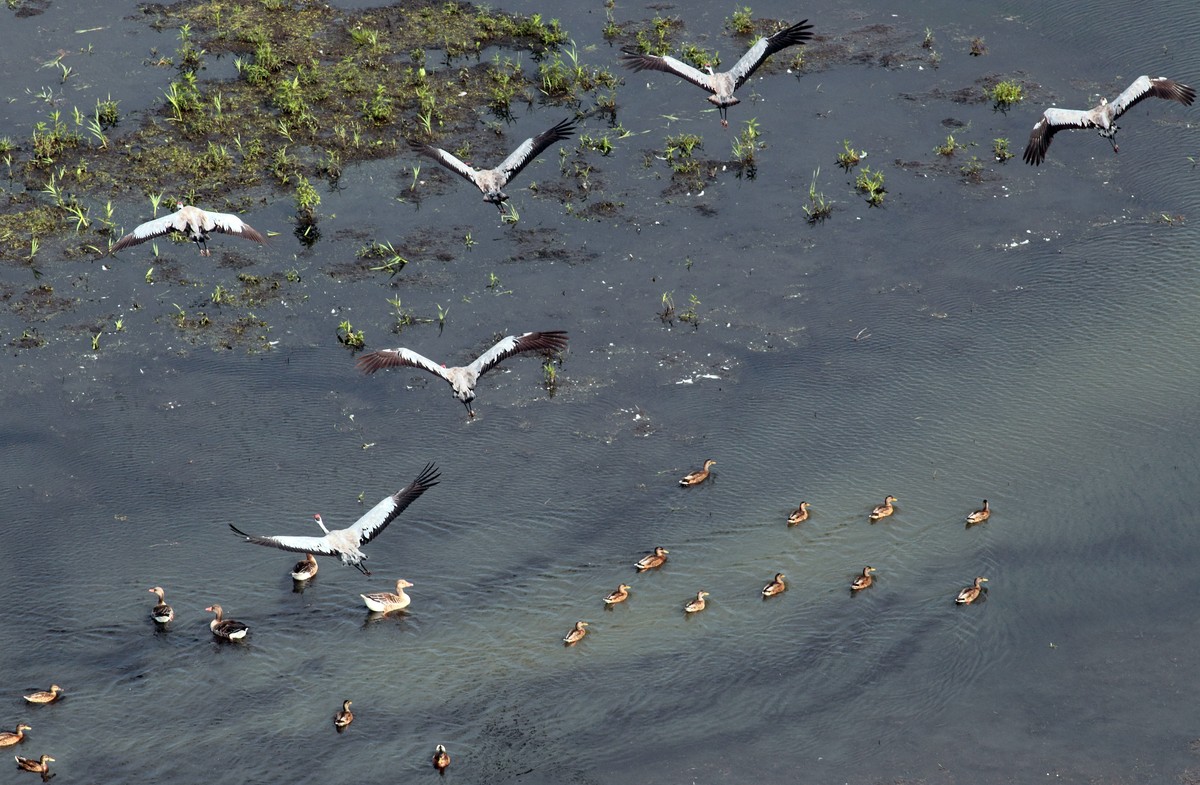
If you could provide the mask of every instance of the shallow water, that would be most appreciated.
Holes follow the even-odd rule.
[[[1196,623],[1185,604],[1198,537],[1190,497],[1198,444],[1195,188],[1196,110],[1146,101],[1124,118],[1119,157],[1093,133],[1059,133],[1042,168],[988,163],[992,138],[1008,135],[1018,156],[1040,105],[1084,106],[1146,72],[1200,82],[1187,55],[1200,17],[1188,3],[1161,6],[915,3],[900,17],[876,6],[804,8],[821,33],[856,42],[876,23],[914,52],[927,26],[937,37],[940,67],[883,68],[871,59],[802,75],[767,74],[722,130],[700,91],[662,75],[626,75],[618,117],[636,135],[594,164],[593,188],[623,205],[614,217],[585,222],[521,187],[510,189],[522,222],[507,228],[464,182],[434,182],[418,206],[394,201],[409,180],[404,157],[347,169],[338,192],[322,193],[323,239],[309,251],[292,242],[285,198],[245,217],[283,234],[260,252],[219,236],[210,261],[186,245],[48,267],[45,278],[81,302],[40,322],[9,307],[0,316],[5,342],[33,322],[50,344],[8,354],[0,432],[4,492],[1,725],[33,725],[20,754],[51,754],[62,778],[155,782],[374,781],[429,775],[437,742],[455,758],[447,777],[480,782],[1032,782],[1165,782],[1195,777],[1192,716]],[[547,397],[536,358],[512,358],[481,382],[476,423],[433,377],[392,371],[363,379],[333,333],[343,317],[366,329],[370,347],[405,345],[448,363],[468,358],[496,333],[567,328],[572,340],[556,396]],[[428,460],[442,467],[442,480],[369,547],[370,580],[328,558],[303,593],[286,576],[297,556],[238,543],[227,523],[258,533],[314,533],[313,512],[340,527],[414,477]],[[271,323],[270,351],[216,350],[172,326],[173,305],[203,305],[215,283],[292,268],[302,277],[259,314]],[[75,48],[87,20],[65,3],[0,26],[3,132],[22,138],[43,110],[23,92],[53,48]],[[147,105],[171,76],[140,64],[149,46],[173,47],[172,34],[144,31],[130,4],[113,2],[112,25],[85,37],[99,48],[78,102],[113,92],[127,112]],[[664,164],[642,165],[668,132],[699,132],[714,162],[747,118],[758,117],[765,145],[755,181],[724,171],[699,194],[669,193]],[[337,274],[366,240],[404,237],[446,232],[449,261],[429,253],[392,279]],[[990,74],[1016,75],[1039,87],[1007,115],[943,97]],[[848,137],[887,175],[885,207],[869,209],[832,159]],[[562,17],[575,39],[597,62],[609,58],[600,4]],[[398,576],[414,582],[409,613],[371,620],[357,594],[390,589]],[[214,644],[202,609],[214,601],[253,629],[243,645]],[[448,304],[448,321],[391,334],[390,296],[428,316]],[[800,212],[816,167],[835,216],[811,227]],[[84,324],[97,315],[123,315],[127,328],[92,353]],[[720,29],[727,7],[674,8],[697,36]],[[567,110],[541,106],[517,120],[510,141],[545,128]],[[59,705],[26,710],[19,694],[56,681],[69,693]],[[668,290],[680,308],[697,295],[699,327],[656,317]],[[178,612],[169,630],[156,632],[148,616],[157,583]],[[990,577],[987,601],[960,609],[951,600],[976,574]],[[659,543],[672,551],[664,569],[636,575],[631,563]],[[718,460],[710,483],[682,490],[675,480],[710,456]],[[950,132],[975,146],[947,165],[931,151]],[[197,285],[143,280],[148,265],[182,269]],[[848,582],[867,563],[879,568],[876,586],[851,597]],[[871,526],[865,515],[889,493],[899,498],[897,515]],[[986,162],[983,183],[963,183],[957,169],[970,154]],[[623,580],[633,585],[631,600],[607,612],[599,599]],[[995,510],[988,523],[966,530],[962,518],[986,496]],[[344,698],[354,700],[355,724],[336,735],[330,720]],[[15,292],[37,285],[27,268],[11,263],[2,274]],[[711,592],[709,609],[686,619],[680,606],[700,588]],[[588,638],[569,649],[559,641],[577,618],[592,622]],[[559,175],[549,154],[522,176],[553,184]],[[813,504],[811,520],[789,530],[785,516],[804,498]],[[779,570],[790,589],[767,602],[757,592]],[[755,16],[790,18],[790,6],[754,5]],[[966,55],[975,35],[986,37],[987,56]],[[121,205],[127,227],[147,208]]]

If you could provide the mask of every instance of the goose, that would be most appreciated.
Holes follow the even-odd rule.
[[[450,757],[444,745],[438,744],[435,749],[435,753],[432,760],[433,765],[439,772],[444,773],[445,769],[450,765]]]
[[[878,571],[874,567],[868,566],[863,568],[862,574],[856,577],[852,582],[850,587],[852,591],[860,591],[869,587],[873,584],[873,578],[871,573]]]
[[[761,593],[764,598],[768,598],[779,594],[786,590],[787,586],[785,582],[785,575],[782,573],[777,573],[772,581],[767,584],[762,590]]]
[[[231,523],[230,528],[247,542],[273,547],[288,551],[339,556],[345,565],[353,566],[365,575],[372,574],[361,563],[368,557],[359,549],[377,536],[416,499],[427,490],[437,484],[440,475],[435,464],[429,463],[415,480],[391,496],[386,497],[348,528],[330,531],[324,524],[321,515],[314,515],[314,519],[325,533],[323,537],[280,535],[274,536],[246,534]]]
[[[1023,156],[1024,162],[1037,166],[1044,160],[1053,135],[1059,130],[1078,128],[1097,128],[1100,136],[1108,138],[1115,154],[1120,151],[1114,137],[1119,129],[1115,122],[1126,111],[1147,97],[1152,97],[1176,101],[1186,106],[1191,106],[1197,94],[1193,88],[1165,77],[1149,77],[1142,74],[1110,103],[1104,96],[1098,105],[1088,110],[1061,109],[1054,107],[1046,109],[1033,128]]]
[[[607,608],[626,601],[630,595],[630,585],[621,583],[616,590],[611,592],[602,599]]]
[[[205,611],[214,613],[215,617],[210,621],[209,626],[212,633],[218,638],[226,640],[238,640],[244,638],[249,630],[247,625],[239,621],[223,618],[223,608],[218,603],[205,607]]]
[[[972,585],[962,588],[955,599],[956,604],[970,604],[976,601],[980,597],[983,590],[982,583],[989,580],[985,577],[976,577]]]
[[[894,503],[899,500],[895,496],[888,495],[882,504],[874,507],[869,516],[869,520],[874,521],[890,516],[895,512]]]
[[[364,373],[371,374],[382,369],[401,366],[420,368],[440,377],[452,386],[454,397],[464,403],[471,418],[476,417],[471,403],[476,397],[475,389],[478,379],[505,359],[515,354],[532,351],[560,352],[566,349],[568,334],[564,331],[542,331],[507,336],[499,341],[468,365],[457,367],[446,367],[404,347],[374,351],[357,359],[356,367]]]
[[[684,608],[685,613],[690,614],[704,610],[706,606],[706,598],[710,593],[702,590],[698,592],[695,598],[685,603]]]
[[[184,233],[197,245],[201,256],[211,256],[211,251],[207,246],[208,234],[213,231],[241,236],[261,244],[265,242],[263,235],[233,214],[210,212],[194,206],[184,205],[175,212],[138,225],[133,231],[120,238],[109,252],[114,254],[123,249],[172,232]]]
[[[53,757],[43,754],[38,760],[18,756],[14,756],[17,765],[19,769],[45,775],[49,772],[48,763],[56,761]]]
[[[967,524],[977,524],[986,521],[990,516],[990,508],[987,500],[985,498],[981,509],[971,512],[966,518]]]
[[[637,561],[634,566],[639,572],[660,567],[667,561],[666,555],[670,552],[661,546],[657,546],[653,551]]]
[[[807,520],[809,516],[809,509],[810,505],[807,501],[802,501],[797,509],[792,512],[788,517],[788,525],[793,526],[798,524]]]
[[[306,581],[314,577],[318,572],[319,567],[314,555],[306,552],[304,560],[296,563],[293,568],[290,574],[293,580],[299,582]]]
[[[11,746],[15,745],[23,741],[25,736],[24,731],[33,729],[25,723],[19,723],[13,732],[0,732],[0,747]]]
[[[572,136],[575,131],[575,124],[568,118],[534,137],[527,138],[498,166],[492,169],[475,169],[447,151],[421,142],[410,140],[409,145],[415,151],[432,159],[476,185],[483,194],[484,201],[495,204],[501,211],[503,202],[509,198],[502,190],[524,167],[551,145]]]
[[[643,53],[632,47],[623,47],[621,56],[622,64],[635,71],[654,70],[672,73],[711,93],[707,100],[719,108],[722,127],[728,127],[727,108],[741,102],[734,93],[770,55],[788,47],[805,43],[813,37],[810,24],[805,19],[768,37],[758,39],[730,70],[716,74],[710,65],[705,65],[703,72],[671,56],[656,56]]]
[[[563,641],[564,645],[569,646],[576,644],[586,636],[587,632],[586,628],[590,623],[581,620],[576,622],[573,628],[564,636]]]
[[[173,609],[170,605],[165,603],[164,596],[164,590],[157,586],[147,591],[156,595],[158,599],[157,604],[152,608],[151,617],[157,624],[168,624],[174,617],[174,613]]]
[[[710,468],[717,463],[714,459],[707,459],[704,463],[702,469],[688,473],[679,480],[679,485],[685,487],[700,484],[708,479],[710,475]]]
[[[353,720],[354,716],[350,709],[352,702],[351,700],[344,700],[340,711],[336,712],[333,719],[334,726],[339,732],[345,729]]]
[[[56,684],[52,684],[48,691],[37,691],[31,694],[23,696],[24,700],[33,704],[48,704],[56,701],[62,696],[62,688]]]
[[[366,594],[359,594],[370,611],[378,613],[386,613],[407,608],[411,602],[411,597],[405,593],[404,589],[415,585],[404,579],[399,579],[396,583],[396,593],[385,592]]]

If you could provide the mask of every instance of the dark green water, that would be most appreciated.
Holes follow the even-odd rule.
[[[6,351],[0,459],[3,475],[0,726],[33,725],[20,754],[51,754],[62,781],[378,782],[434,776],[428,758],[445,743],[458,782],[1179,782],[1195,776],[1193,558],[1200,543],[1191,496],[1197,460],[1197,274],[1195,109],[1147,100],[1124,117],[1119,156],[1091,132],[1059,133],[1042,168],[990,162],[991,139],[1007,136],[1018,154],[1042,105],[1087,106],[1145,73],[1200,83],[1190,52],[1200,15],[1190,6],[917,4],[910,8],[754,5],[759,17],[807,16],[829,40],[909,51],[931,27],[941,64],[884,68],[873,55],[796,78],[779,72],[755,81],[724,132],[699,90],[661,74],[626,74],[617,117],[634,135],[594,163],[593,188],[622,206],[613,216],[586,222],[519,186],[560,180],[550,153],[509,190],[522,222],[507,228],[463,181],[431,185],[418,206],[395,201],[410,180],[407,156],[346,170],[339,192],[322,192],[323,239],[309,251],[292,240],[285,197],[244,216],[258,228],[283,233],[262,251],[219,236],[209,260],[187,245],[140,246],[116,259],[50,264],[40,282],[15,261],[0,272],[14,296],[47,280],[79,303],[40,322],[12,306],[0,312],[3,343],[33,324],[50,342],[39,350]],[[44,109],[25,92],[56,78],[36,66],[61,49],[96,48],[68,101],[112,93],[128,112],[155,102],[170,76],[142,65],[145,50],[173,39],[141,29],[130,5],[113,3],[105,26],[63,2],[32,18],[0,17],[1,133],[23,138]],[[360,377],[334,331],[348,317],[376,348],[404,345],[454,365],[502,333],[566,328],[572,344],[551,399],[535,357],[513,358],[482,380],[473,424],[442,383],[415,371]],[[227,523],[255,532],[313,534],[312,513],[343,527],[430,462],[444,477],[369,548],[372,579],[325,558],[311,587],[292,593],[292,555],[238,543]],[[217,283],[294,268],[301,279],[258,313],[271,324],[269,351],[217,350],[174,328],[174,307],[199,308]],[[740,124],[755,116],[764,135],[757,180],[722,172],[699,193],[670,193],[663,162],[642,163],[668,133],[696,132],[719,167]],[[368,239],[447,238],[392,279],[338,274]],[[869,209],[833,160],[847,137],[887,176],[885,207]],[[1008,114],[948,97],[990,75],[1015,76],[1036,87]],[[587,59],[610,62],[599,4],[561,15]],[[408,614],[371,621],[357,595],[389,589],[400,576],[415,583]],[[216,601],[253,629],[244,645],[215,645],[202,608]],[[738,45],[717,35],[728,7],[668,8],[731,53]],[[816,168],[820,187],[837,205],[830,221],[809,227],[801,212]],[[448,307],[448,320],[391,333],[390,297],[426,316]],[[534,106],[509,133],[513,143],[558,121],[564,109]],[[700,326],[659,321],[664,291],[682,308],[695,294]],[[178,617],[166,633],[153,630],[152,585],[163,585]],[[29,711],[19,695],[57,681],[69,694],[60,704]],[[991,578],[986,602],[955,608],[953,595],[978,574]],[[675,480],[710,456],[718,461],[711,483],[681,490]],[[660,543],[672,552],[664,570],[636,575],[631,563]],[[94,353],[84,324],[98,317],[125,321]],[[876,586],[851,597],[848,582],[866,563],[879,568]],[[871,526],[865,515],[889,493],[899,498],[897,515]],[[338,736],[330,720],[344,698],[354,700],[355,724]],[[606,612],[599,599],[623,581],[633,586],[630,602]],[[758,591],[777,571],[788,574],[789,591],[765,603]],[[591,635],[569,650],[559,641],[577,618],[591,621]],[[685,619],[680,606],[700,588],[711,592],[707,611]],[[144,279],[148,266],[180,270],[198,285]],[[969,147],[947,163],[932,151],[951,132]],[[974,154],[984,163],[983,183],[964,183],[958,168]],[[804,498],[813,504],[810,521],[788,530],[785,516]],[[968,530],[962,518],[987,497],[992,520]],[[127,229],[146,216],[146,205],[119,205]],[[973,36],[986,38],[986,57],[966,54]],[[618,7],[620,18],[644,19],[654,10]]]

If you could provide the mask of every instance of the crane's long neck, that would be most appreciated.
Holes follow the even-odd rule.
[[[314,515],[314,520],[321,528],[325,534],[329,534],[329,531],[323,522],[321,515],[317,514],[319,515]]]

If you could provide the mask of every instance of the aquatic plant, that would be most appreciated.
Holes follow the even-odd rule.
[[[700,169],[700,161],[694,157],[694,151],[703,146],[702,138],[694,134],[685,134],[670,135],[665,138],[664,157],[670,165],[675,174],[691,177],[696,175]]]
[[[737,35],[749,36],[755,32],[752,16],[752,10],[748,5],[734,10],[731,16],[726,23],[730,30]]]
[[[696,309],[701,302],[694,293],[689,295],[689,304],[687,309],[678,314],[679,321],[692,323],[693,327],[699,328],[700,318]]]
[[[353,349],[361,349],[365,347],[365,336],[363,330],[355,330],[349,320],[343,320],[338,326],[337,331],[337,335],[339,342]]]
[[[690,43],[684,43],[680,50],[680,59],[685,62],[699,69],[703,69],[707,67],[717,68],[720,64],[720,60],[719,56],[716,52],[712,52]]]
[[[881,171],[872,171],[869,166],[863,168],[857,175],[855,183],[857,190],[866,194],[868,203],[872,206],[879,206],[882,202],[886,191],[883,187],[884,175]]]
[[[294,197],[298,220],[298,225],[304,227],[311,226],[316,223],[316,209],[322,201],[319,194],[305,176],[299,174]]]
[[[362,259],[381,260],[382,264],[370,267],[370,271],[387,271],[392,276],[398,273],[408,264],[408,260],[398,252],[390,241],[381,242],[375,241],[370,244],[359,249],[357,256]]]
[[[960,167],[960,172],[966,180],[977,183],[982,181],[983,165],[977,156],[973,156]]]
[[[615,0],[605,0],[605,9],[606,19],[602,29],[602,35],[607,39],[614,38],[619,35],[621,31],[620,27],[614,19],[613,10],[615,6]]]
[[[659,319],[665,323],[672,323],[675,316],[675,306],[673,298],[673,291],[662,293],[661,298],[662,310],[658,313]]]
[[[952,156],[958,149],[965,149],[965,145],[957,142],[953,134],[948,134],[944,143],[935,147],[934,150],[937,154],[947,157]]]
[[[987,96],[994,102],[994,109],[1005,110],[1010,106],[1023,100],[1023,89],[1017,81],[1000,81],[990,91],[986,91]]]
[[[817,179],[820,171],[819,167],[814,171],[808,194],[810,202],[803,207],[809,223],[819,223],[832,215],[832,202],[826,199],[823,193],[817,192]]]
[[[603,156],[607,156],[612,152],[613,148],[612,142],[610,138],[607,134],[596,137],[586,133],[579,136],[579,148],[581,151],[590,150],[598,152]]]
[[[935,43],[933,31],[927,27],[924,32],[924,36],[921,47],[927,49],[932,49]]]
[[[1009,149],[1009,140],[1006,138],[997,138],[993,140],[993,154],[997,161],[1005,162],[1015,156]]]
[[[732,144],[732,153],[735,161],[743,167],[748,177],[753,179],[756,173],[756,153],[760,146],[758,139],[760,135],[756,118],[752,118],[746,121],[745,128],[734,137]]]
[[[650,27],[637,30],[634,43],[638,51],[647,54],[660,56],[665,55],[671,51],[671,45],[668,37],[673,29],[682,25],[679,20],[656,16],[651,20]]]
[[[860,151],[856,151],[852,146],[847,138],[843,143],[844,150],[836,155],[837,164],[847,171],[860,163],[861,159],[867,157],[868,153],[864,150]]]

